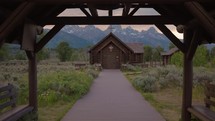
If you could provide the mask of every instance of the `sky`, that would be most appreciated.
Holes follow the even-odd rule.
[[[85,16],[85,14],[79,9],[66,9],[66,10],[62,12],[62,13],[58,15],[59,17],[62,16],[66,17],[71,16]],[[151,8],[142,8],[138,10],[134,15],[161,15],[158,12]],[[153,26],[154,27],[155,27],[157,31],[161,33],[159,29],[158,29],[153,25],[122,25],[121,24],[122,28],[126,28],[126,27],[130,26],[134,29],[138,31],[146,30]],[[173,34],[180,39],[184,38],[183,37],[183,34],[178,33],[175,26],[173,25],[167,25],[167,27],[171,30]],[[122,9],[117,9],[113,11],[113,16],[121,16],[122,13]],[[108,15],[108,11],[106,11],[98,10],[99,17],[100,16],[106,16]],[[110,25],[94,25],[98,28],[102,30],[108,29],[106,28]],[[49,28],[49,29],[53,26],[48,26],[50,25],[46,26],[45,27],[45,28]],[[81,27],[87,26],[85,25],[81,25]],[[87,8],[86,10],[89,12],[89,11]],[[132,10],[133,9],[129,10],[132,11]]]

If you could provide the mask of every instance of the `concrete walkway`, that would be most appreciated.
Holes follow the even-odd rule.
[[[137,92],[123,75],[120,70],[103,70],[100,74],[99,76],[94,82],[89,93],[82,98],[83,99],[78,100],[71,110],[63,117],[62,121],[165,121],[162,117],[149,103],[145,101],[141,94]]]

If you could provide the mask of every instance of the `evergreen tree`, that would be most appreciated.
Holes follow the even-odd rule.
[[[182,52],[178,52],[174,54],[171,58],[171,62],[170,63],[180,67],[183,66],[183,56],[184,56]]]
[[[46,48],[44,48],[38,52],[37,55],[37,59],[38,61],[48,59],[50,56],[49,50]]]
[[[57,46],[56,51],[58,53],[58,57],[60,60],[60,61],[64,62],[65,61],[69,61],[71,57],[72,53],[72,50],[67,42],[62,42]]]
[[[144,46],[144,61],[147,61],[145,62],[150,61],[152,60],[153,50],[151,46]]]
[[[161,57],[160,53],[164,51],[164,49],[160,46],[155,47],[157,48],[153,48],[153,59],[151,60],[156,61],[161,61]]]
[[[207,54],[208,56],[207,52],[208,54],[207,48],[203,45],[202,45],[198,47],[195,54],[193,61],[193,65],[196,66],[205,66],[207,63],[208,59]]]

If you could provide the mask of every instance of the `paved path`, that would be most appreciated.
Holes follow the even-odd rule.
[[[152,107],[151,107],[149,103],[145,101],[141,94],[137,92],[123,75],[120,70],[103,70],[100,74],[99,76],[94,82],[89,93],[82,98],[83,99],[78,100],[71,110],[66,114],[62,120],[63,121],[165,121],[159,113]]]

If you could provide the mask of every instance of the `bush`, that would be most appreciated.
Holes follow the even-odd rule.
[[[150,91],[148,92],[152,91],[147,87],[151,87],[154,88],[154,85],[151,83],[153,83],[158,86],[155,86],[155,88],[162,88],[160,89],[167,88],[183,87],[183,73],[182,68],[176,67],[177,66],[168,65],[170,66],[163,67],[151,68],[147,68],[143,69],[142,74],[140,77],[136,77],[133,82],[135,87],[140,88],[145,92]],[[195,87],[200,85],[200,86],[204,85],[204,82],[207,81],[211,82],[215,82],[215,75],[212,70],[209,69],[204,67],[194,67],[193,86]]]
[[[174,66],[168,66],[167,68],[168,72],[164,78],[165,81],[162,82],[167,82],[162,85],[163,88],[168,87],[182,87],[183,83],[181,82],[183,82],[182,69],[178,68]]]
[[[202,85],[206,82],[204,81],[209,81],[210,82],[215,81],[215,77],[214,73],[208,70],[207,68],[203,67],[197,67],[199,68],[195,68],[194,70],[193,85],[195,86]]]
[[[178,68],[175,66],[167,66],[165,67],[159,67],[150,69],[146,71],[143,72],[147,73],[144,75],[147,75],[152,76],[156,78],[160,86],[160,88],[172,87],[181,86],[182,86],[182,79],[183,81],[182,73],[182,69]]]
[[[92,69],[88,69],[87,68],[86,73],[94,78],[98,77],[99,73],[98,71]]]
[[[139,76],[141,77],[136,77],[133,81],[133,85],[138,89],[139,89],[144,92],[154,92],[158,90],[159,88],[158,84],[156,82],[156,78],[152,76],[143,76],[145,77]]]
[[[93,77],[83,72],[72,71],[68,72],[61,71],[59,72],[53,72],[45,75],[41,75],[39,78],[40,82],[39,80],[38,87],[39,87],[38,91],[39,99],[39,104],[45,105],[54,103],[60,100],[69,101],[69,99],[72,99],[72,97],[82,96],[87,93],[92,82],[93,78]]]
[[[39,106],[44,106],[51,105],[59,101],[71,101],[71,100],[79,98],[87,93],[91,85],[94,78],[90,75],[84,72],[83,72],[71,70],[69,71],[61,71],[45,73],[44,74],[42,73],[38,75],[38,100]],[[19,104],[25,104],[28,100],[28,86],[26,82],[27,78],[28,77],[21,79],[17,85],[18,91],[19,89],[19,96],[18,100]]]
[[[133,71],[131,72],[141,71],[142,70],[140,66],[136,66],[129,64],[124,64],[123,72],[124,71]]]

